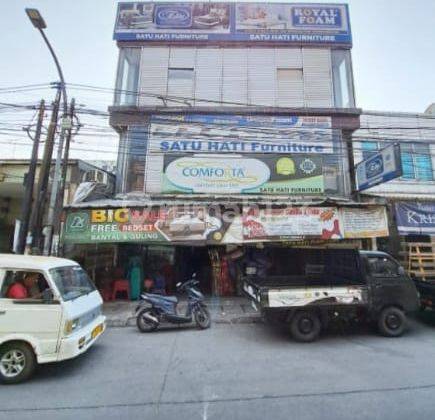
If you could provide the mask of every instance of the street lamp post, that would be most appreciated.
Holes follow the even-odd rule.
[[[67,101],[66,86],[62,70],[57,57],[43,29],[46,29],[46,24],[38,9],[26,8],[25,11],[33,25],[40,33],[49,50],[57,69],[60,80],[59,88],[62,92],[63,102],[63,108],[62,123],[55,165],[54,176],[51,189],[48,213],[47,218],[47,227],[44,244],[43,255],[49,255],[51,250],[51,244],[53,232],[54,219],[55,209],[59,187],[63,146],[66,132],[71,129],[71,122],[68,116],[68,108]],[[44,163],[48,165],[48,172],[51,165],[51,155],[49,161]],[[63,164],[67,165],[67,161]]]

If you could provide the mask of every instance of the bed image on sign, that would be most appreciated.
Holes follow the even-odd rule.
[[[345,305],[366,303],[365,293],[363,287],[326,287],[324,288],[298,288],[287,290],[272,289],[268,291],[269,308],[270,307],[303,306],[314,304],[334,305],[341,304]]]

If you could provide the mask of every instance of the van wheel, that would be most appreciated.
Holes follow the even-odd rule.
[[[36,358],[34,353],[30,346],[22,342],[12,342],[4,345],[0,348],[0,382],[7,384],[13,384],[22,382],[28,379],[33,373],[36,367]]]
[[[292,318],[290,324],[290,330],[292,335],[295,340],[302,342],[310,342],[315,340],[319,337],[321,330],[321,323],[319,317],[315,312],[305,311],[300,311],[295,314]]]
[[[403,334],[406,326],[406,317],[403,311],[398,308],[394,307],[388,307],[383,309],[378,319],[378,329],[382,335],[389,337],[397,337]]]

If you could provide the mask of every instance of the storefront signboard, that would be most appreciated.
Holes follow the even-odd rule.
[[[163,169],[164,177],[162,191],[166,193],[205,193],[228,194],[266,194],[293,195],[322,194],[324,190],[324,183],[322,161],[322,157],[314,155],[251,155],[247,156],[223,155],[207,155],[198,154],[194,155],[165,155]]]
[[[357,190],[361,191],[399,177],[402,175],[402,169],[400,147],[397,143],[392,145],[388,146],[372,156],[356,165],[356,174]]]
[[[314,237],[324,239],[343,239],[343,234],[339,217],[338,209],[331,207],[292,207],[281,209],[260,209],[252,207],[246,207],[243,213],[243,238],[248,241],[252,240],[261,241],[275,241],[286,240],[297,237],[301,239],[309,237]]]
[[[399,202],[395,204],[395,209],[398,232],[402,235],[409,235],[413,234],[418,235],[435,235],[435,202]]]
[[[380,207],[368,208],[340,208],[340,216],[342,223],[344,234],[344,238],[348,239],[359,238],[363,238],[384,237],[389,235],[387,215],[385,207],[378,206]]]
[[[118,4],[117,18],[114,31],[114,39],[120,41],[139,41],[143,42],[162,41],[180,42],[193,41],[259,42],[298,44],[317,44],[334,45],[339,44],[350,47],[352,43],[348,9],[346,4],[260,3],[187,2],[182,3],[122,2]]]
[[[234,230],[233,223],[236,218],[224,218],[221,213],[214,212],[212,208],[202,206],[164,207],[95,209],[75,210],[67,213],[63,238],[64,243],[113,243],[124,242],[147,243],[175,243],[179,242],[196,243],[202,242],[221,243],[227,237],[229,242],[234,243],[241,241],[241,224],[239,223],[240,234]],[[235,221],[234,226],[238,226]]]
[[[159,153],[167,154],[176,153],[221,153],[256,154],[260,153],[275,154],[330,154],[334,153],[333,144],[331,118],[318,116],[311,117],[295,116],[269,116],[261,117],[257,116],[219,115],[194,115],[164,116],[153,115],[151,122],[148,154]]]
[[[242,209],[237,206],[187,206],[93,209],[76,209],[68,211],[64,227],[62,242],[72,244],[113,243],[131,243],[192,244],[196,245],[215,244],[236,244],[274,241],[279,242],[312,240],[333,241],[343,239],[354,239],[388,235],[385,213],[382,208],[366,209],[340,209],[333,207],[297,207],[260,209],[256,206],[246,206]]]

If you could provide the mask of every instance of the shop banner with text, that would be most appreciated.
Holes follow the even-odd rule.
[[[410,235],[414,234],[419,235],[435,235],[435,202],[399,202],[395,204],[395,210],[398,230],[401,235]]]
[[[324,44],[329,45],[340,44],[350,46],[352,41],[348,9],[346,4],[259,3],[188,2],[178,3],[142,2],[119,2],[114,33],[114,39],[121,41],[139,41],[143,42],[162,41],[180,42],[193,41],[261,42],[299,44]]]
[[[377,207],[373,208],[340,208],[340,216],[344,232],[344,237],[349,239],[360,238],[364,238],[385,237],[389,235],[388,225],[388,221],[385,207]]]
[[[205,193],[228,194],[267,194],[290,195],[322,194],[324,190],[324,183],[322,161],[322,157],[313,155],[253,155],[242,157],[229,155],[166,155],[164,159],[164,177],[162,191],[168,193]]]
[[[96,243],[129,242],[145,243],[150,242],[179,242],[196,243],[200,242],[221,243],[225,240],[231,243],[241,242],[241,223],[239,229],[240,233],[233,228],[238,225],[234,216],[228,215],[229,211],[222,213],[220,209],[209,208],[202,206],[176,206],[172,207],[97,209],[71,211],[67,213],[63,238],[64,243]]]

